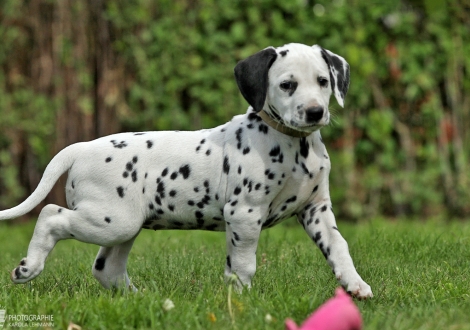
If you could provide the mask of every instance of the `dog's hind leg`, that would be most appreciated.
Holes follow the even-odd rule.
[[[94,262],[92,269],[93,276],[107,289],[114,288],[128,288],[132,291],[138,291],[130,282],[127,272],[126,266],[129,253],[137,235],[135,237],[124,243],[111,247],[101,247]]]
[[[59,240],[74,238],[80,241],[110,247],[123,245],[134,238],[140,230],[141,224],[137,222],[134,223],[122,220],[128,219],[127,215],[113,217],[113,230],[110,229],[110,219],[107,218],[101,219],[96,215],[96,211],[88,212],[86,207],[82,207],[78,210],[74,211],[54,205],[50,204],[43,208],[40,214],[29,246],[27,255],[11,273],[11,278],[14,283],[24,283],[31,280],[40,274],[44,267],[45,260],[52,249]],[[126,262],[128,253],[132,244],[130,243],[124,259]],[[96,210],[94,206],[89,209]]]
[[[62,239],[72,238],[70,231],[70,217],[67,215],[73,211],[51,204],[44,207],[41,212],[37,221],[33,236],[28,249],[27,257],[22,259],[19,265],[11,273],[11,278],[14,283],[24,283],[30,281],[42,272],[46,258],[57,242]]]

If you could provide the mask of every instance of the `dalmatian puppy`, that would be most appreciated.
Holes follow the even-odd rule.
[[[269,47],[238,63],[235,68],[235,78],[241,93],[250,105],[246,114],[236,116],[229,122],[215,128],[191,132],[175,131],[124,133],[103,137],[90,142],[76,143],[60,151],[48,165],[36,190],[20,205],[0,212],[0,221],[24,215],[44,199],[60,176],[67,171],[66,194],[68,208],[50,204],[42,208],[26,256],[10,275],[14,283],[24,283],[38,276],[44,268],[45,260],[57,241],[71,238],[101,246],[92,268],[92,273],[105,288],[125,286],[132,288],[126,269],[127,258],[136,237],[142,229],[197,229],[226,232],[226,278],[236,274],[241,287],[250,285],[256,269],[256,253],[260,230],[273,226],[292,216],[296,216],[308,235],[320,249],[341,285],[354,296],[364,298],[373,296],[370,286],[364,282],[355,269],[347,244],[337,228],[330,199],[328,177],[330,169],[330,160],[318,130],[331,122],[328,107],[331,92],[342,107],[349,84],[349,65],[343,58],[317,45],[288,44],[278,48]]]

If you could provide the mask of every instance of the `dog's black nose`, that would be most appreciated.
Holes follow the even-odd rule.
[[[311,123],[316,122],[322,119],[323,115],[323,107],[319,106],[312,106],[314,107],[309,107],[309,108],[305,110],[306,116],[306,121],[307,123]]]

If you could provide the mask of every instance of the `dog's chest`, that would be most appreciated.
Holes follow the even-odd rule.
[[[260,128],[264,122],[252,121],[245,125],[246,117],[235,118],[227,133],[228,136],[233,135],[231,146],[225,149],[225,156],[228,161],[227,172],[229,172],[226,197],[228,201],[226,208],[227,214],[237,214],[240,204],[250,210],[259,206],[264,217],[263,227],[269,227],[295,214],[305,207],[314,198],[322,185],[327,185],[327,179],[330,167],[330,162],[319,132],[315,132],[305,138],[296,138],[285,135],[267,127]],[[246,214],[248,218],[252,214]]]
[[[271,184],[276,184],[281,186],[281,188],[271,202],[268,211],[268,215],[263,227],[270,227],[296,214],[302,210],[310,203],[315,201],[320,190],[328,189],[328,178],[330,167],[330,162],[329,157],[318,133],[316,136],[310,136],[307,138],[296,139],[298,146],[288,145],[286,151],[286,166],[281,167],[282,170],[280,180],[276,181],[276,176]],[[285,182],[281,181],[285,175]]]

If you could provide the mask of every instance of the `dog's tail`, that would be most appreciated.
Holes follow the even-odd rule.
[[[12,219],[25,214],[32,210],[36,206],[46,197],[62,174],[71,168],[76,158],[76,149],[73,144],[58,153],[47,166],[39,184],[33,193],[23,202],[17,206],[0,212],[0,220]]]

